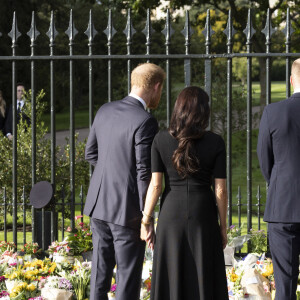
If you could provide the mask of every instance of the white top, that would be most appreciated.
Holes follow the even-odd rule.
[[[300,93],[300,88],[296,88],[295,90],[294,88],[294,95],[296,93]]]
[[[130,93],[129,96],[133,97],[140,101],[142,104],[145,110],[146,110],[147,106],[145,101],[140,97],[137,95],[133,93]]]

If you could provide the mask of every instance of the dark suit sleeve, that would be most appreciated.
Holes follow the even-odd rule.
[[[260,123],[258,140],[257,149],[257,153],[261,171],[264,177],[269,185],[272,170],[274,163],[274,157],[273,153],[272,140],[270,132],[270,130],[268,122],[268,113],[267,106],[264,110]]]
[[[4,133],[5,135],[9,133],[12,134],[12,105],[10,105],[10,106],[7,113],[4,129]]]
[[[149,185],[151,177],[151,147],[154,137],[158,130],[158,125],[156,120],[152,116],[144,121],[137,131],[135,135],[135,149],[136,163],[138,192],[139,192],[140,209],[143,210],[144,203],[144,199]]]
[[[94,121],[89,134],[85,150],[85,158],[88,162],[94,166],[97,164],[98,156],[98,147],[96,134],[95,127],[95,119]]]

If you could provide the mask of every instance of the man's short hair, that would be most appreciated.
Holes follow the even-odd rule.
[[[25,90],[25,84],[22,82],[17,82],[16,85],[16,87],[21,86],[23,86]]]
[[[292,75],[295,80],[300,81],[300,58],[299,58],[295,60],[292,65],[291,72]]]
[[[159,66],[155,64],[151,63],[144,63],[139,65],[132,71],[131,76],[131,87],[135,86],[138,87],[148,90],[154,87],[155,84],[160,83],[162,84],[166,76],[164,70]]]

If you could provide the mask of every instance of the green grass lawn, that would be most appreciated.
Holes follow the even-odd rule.
[[[277,102],[286,99],[286,85],[285,81],[273,81],[271,84],[271,102]],[[260,105],[260,86],[259,82],[253,82],[252,85],[252,98],[253,106],[257,106]]]
[[[89,125],[89,112],[87,107],[84,107],[75,109],[75,128],[87,128]],[[272,102],[276,102],[285,99],[286,85],[284,81],[277,81],[279,82],[273,81],[271,87],[271,92]],[[70,114],[68,110],[64,110],[64,111],[56,113],[56,130],[60,131],[61,130],[68,130],[70,126]],[[252,88],[253,106],[259,105],[260,101],[260,86],[259,82],[252,82]],[[172,89],[176,96],[184,87],[184,83],[178,83],[172,85]],[[51,121],[50,113],[48,113],[43,116],[43,120],[50,131]]]
[[[84,108],[80,109],[76,109],[75,112],[75,128],[85,128],[89,127],[89,112],[87,108]],[[69,130],[70,126],[70,115],[69,111],[64,111],[62,112],[56,113],[56,130],[58,131],[65,130]],[[51,125],[51,118],[50,114],[46,114],[44,115],[43,116],[43,120],[48,128],[49,132],[50,131]]]

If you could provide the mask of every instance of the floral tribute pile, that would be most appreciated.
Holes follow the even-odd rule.
[[[92,249],[92,234],[89,226],[82,222],[82,216],[75,217],[76,227],[74,231],[67,227],[69,235],[63,242],[54,241],[49,247],[47,253],[49,257],[41,258],[41,251],[36,243],[27,243],[18,253],[14,244],[10,242],[0,242],[0,300],[53,300],[57,299],[66,300],[89,300],[90,290],[91,262],[83,259]],[[241,230],[232,226],[228,230],[229,243],[234,250],[230,252],[232,265],[226,267],[228,290],[230,300],[254,299],[259,300],[270,300],[275,298],[275,286],[272,262],[270,258],[266,258],[264,252],[266,248],[266,238],[263,231],[253,231],[245,236],[241,236]],[[140,296],[140,300],[146,300],[150,298],[152,267],[152,252],[147,248],[146,252],[142,276],[142,286]],[[251,241],[253,248],[258,252],[249,254],[243,259],[234,258],[234,252],[247,240]],[[117,289],[116,274],[115,268],[110,291],[108,295],[110,300],[114,300]],[[300,300],[300,288],[296,298]]]

